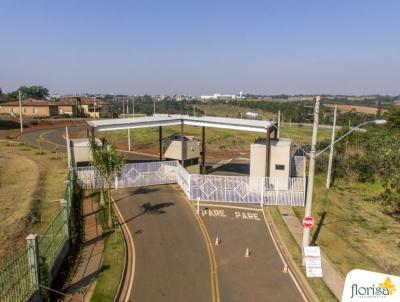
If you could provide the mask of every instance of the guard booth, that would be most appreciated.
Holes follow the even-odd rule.
[[[167,160],[179,160],[184,168],[190,173],[194,174],[198,174],[200,171],[199,159],[200,155],[200,145],[199,141],[192,136],[180,135],[173,135],[168,138],[163,150],[164,154],[164,158]]]

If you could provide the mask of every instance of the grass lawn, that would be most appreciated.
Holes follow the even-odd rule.
[[[196,104],[196,108],[198,108],[202,110],[206,116],[215,116],[224,117],[237,118],[246,117],[246,112],[255,112],[259,114],[258,118],[261,119],[270,120],[277,119],[277,115],[271,112],[266,111],[259,109],[252,108],[248,107],[234,106],[230,104],[218,103],[213,104],[207,103],[202,104]]]
[[[301,265],[301,250],[292,236],[283,220],[279,211],[277,207],[271,206],[273,207],[269,207],[269,211],[273,220],[279,232],[280,237],[287,248],[293,259],[296,264],[300,267]],[[308,282],[321,302],[333,302],[337,300],[333,294],[321,278],[307,278]],[[303,268],[301,269],[305,277],[305,272]]]
[[[102,226],[103,231],[104,249],[102,264],[99,275],[98,275],[95,287],[91,301],[113,301],[115,295],[118,288],[121,276],[124,268],[125,248],[124,239],[121,231],[119,227],[115,229],[108,229],[108,202],[107,195],[105,192],[105,206],[99,210],[96,214]],[[100,190],[97,190],[93,197],[96,202],[100,202]]]
[[[376,199],[383,188],[378,184],[368,184],[336,182],[327,197],[325,187],[325,175],[318,175],[315,182],[313,204],[313,215],[317,224],[323,213],[326,213],[321,229],[316,242],[327,254],[340,271],[345,275],[351,270],[357,268],[387,273],[396,275],[400,275],[400,223],[384,213],[382,208]],[[305,213],[303,208],[295,208],[296,214],[301,221]],[[312,234],[316,231],[317,227],[313,227]]]
[[[64,155],[58,154],[58,160],[53,153],[46,151],[42,154],[39,154],[39,150],[22,144],[11,144],[0,142],[0,198],[2,209],[0,212],[0,242],[2,243],[0,247],[0,265],[4,264],[12,255],[14,251],[26,244],[25,237],[30,233],[36,233],[40,234],[46,228],[48,224],[60,208],[60,204],[59,200],[64,197],[65,181],[67,173],[66,159]]]
[[[115,295],[119,284],[124,265],[125,249],[123,236],[119,228],[115,232],[107,233],[104,244],[105,246],[102,266],[100,270],[100,273],[97,279],[95,289],[91,300],[92,302],[101,301],[113,301]]]

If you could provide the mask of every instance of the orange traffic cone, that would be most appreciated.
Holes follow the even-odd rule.
[[[283,273],[287,274],[288,272],[288,267],[286,263],[285,262],[284,267],[282,271]]]
[[[246,248],[245,255],[243,255],[247,258],[249,258],[251,254],[250,250],[248,249],[250,248]]]
[[[218,237],[217,235],[215,242],[215,246],[218,246],[220,242]]]

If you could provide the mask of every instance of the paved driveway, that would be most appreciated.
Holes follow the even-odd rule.
[[[226,205],[219,206],[201,206],[200,216],[204,222],[213,241],[218,237],[220,241],[219,245],[214,247],[218,268],[218,275],[221,301],[237,302],[280,301],[284,302],[303,301],[302,296],[289,275],[282,272],[283,266],[282,262],[270,236],[261,209],[257,206],[252,206],[236,208],[225,207]],[[247,247],[250,251],[250,258],[244,257]]]
[[[153,186],[117,190],[113,196],[122,215],[133,236],[136,255],[134,281],[131,297],[132,301],[169,301],[173,302],[202,301],[212,301],[211,294],[211,285],[210,264],[206,246],[201,230],[187,202],[180,191],[174,186]]]

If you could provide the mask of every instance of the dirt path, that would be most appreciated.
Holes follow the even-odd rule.
[[[85,195],[83,203],[83,212],[85,232],[85,236],[84,247],[79,265],[71,281],[63,291],[72,296],[72,297],[67,298],[63,301],[75,301],[79,300],[84,301],[89,300],[94,288],[96,278],[100,271],[104,249],[103,234],[101,225],[97,218],[96,214],[99,209],[97,202],[94,201],[91,191],[85,191]]]

